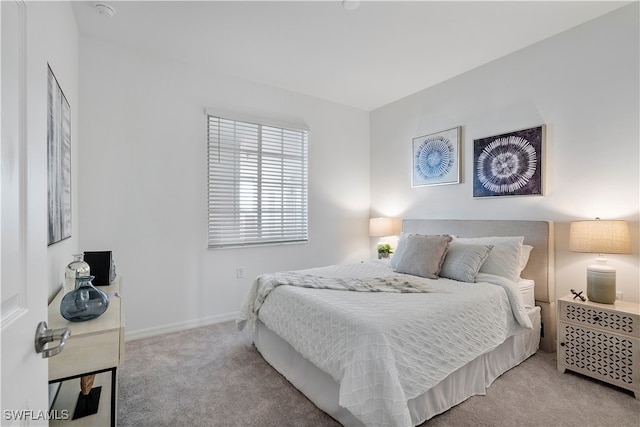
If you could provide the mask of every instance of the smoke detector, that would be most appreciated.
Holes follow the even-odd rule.
[[[342,3],[342,7],[346,10],[354,10],[359,7],[360,3],[360,1],[358,0],[343,0]]]
[[[96,3],[94,6],[95,10],[102,16],[111,17],[115,15],[116,13],[115,9],[111,6],[107,4],[103,3]]]

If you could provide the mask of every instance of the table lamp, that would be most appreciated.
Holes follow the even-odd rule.
[[[596,263],[587,266],[587,296],[590,301],[608,304],[614,304],[616,297],[616,269],[606,264],[607,260],[602,254],[631,254],[631,248],[630,238],[627,221],[619,220],[601,220],[597,217],[595,220],[575,221],[570,224],[569,250],[574,252],[599,253]]]
[[[369,235],[372,237],[382,237],[391,236],[399,234],[400,230],[400,221],[396,218],[385,218],[382,217],[378,218],[371,218],[369,222]],[[381,240],[378,245],[384,244]],[[389,253],[388,251],[385,256],[388,257]],[[379,251],[379,258],[381,257],[381,253]]]

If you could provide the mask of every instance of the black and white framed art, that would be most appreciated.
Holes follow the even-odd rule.
[[[473,197],[511,196],[522,195],[543,195],[543,153],[545,142],[545,125],[539,126],[474,140],[473,147],[474,164],[473,183]]]
[[[71,112],[69,104],[53,72],[49,66],[48,71],[48,87],[47,140],[48,162],[48,245],[54,244],[71,236]]]

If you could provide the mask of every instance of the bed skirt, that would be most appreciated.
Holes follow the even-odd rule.
[[[527,331],[511,337],[493,350],[478,357],[454,372],[428,391],[407,402],[413,425],[418,425],[475,395],[483,395],[496,378],[534,354],[539,349],[540,335],[540,307],[535,307],[527,311],[534,327],[533,331]],[[303,357],[281,338],[258,320],[254,335],[254,344],[265,360],[280,373],[319,408],[345,426],[364,426],[350,411],[338,405],[339,385],[330,376]]]

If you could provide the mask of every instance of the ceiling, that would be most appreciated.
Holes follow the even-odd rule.
[[[113,17],[101,15],[94,8],[95,1],[72,1],[79,33],[163,58],[202,67],[208,70],[332,101],[369,111],[419,91],[626,5],[630,1],[500,1],[494,2],[472,1],[362,1],[355,10],[344,10],[341,1],[114,1],[104,0],[117,11]]]

